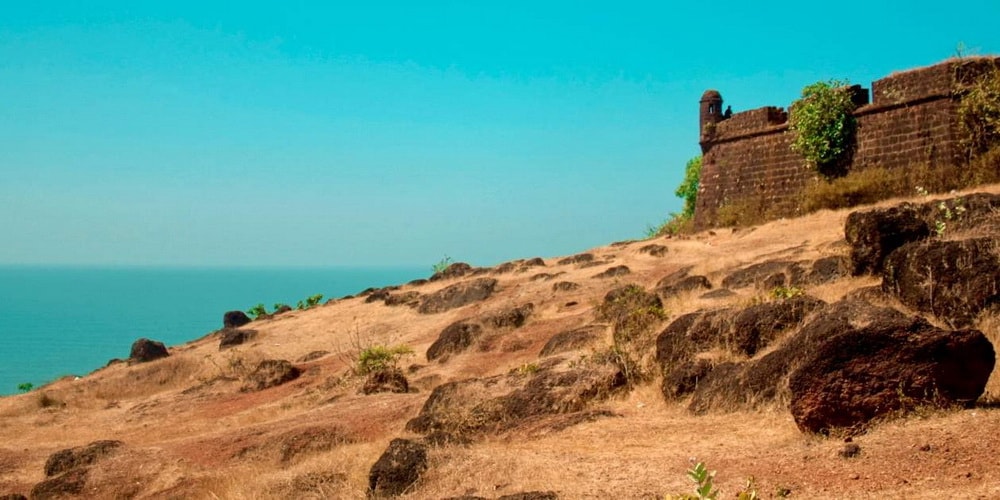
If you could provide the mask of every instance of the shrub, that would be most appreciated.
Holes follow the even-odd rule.
[[[826,82],[819,82],[806,86],[802,91],[802,97],[793,103],[789,118],[789,129],[796,134],[792,145],[792,149],[803,155],[808,164],[825,176],[835,176],[853,147],[856,122],[852,113],[855,107],[850,94],[847,81],[831,80]]]
[[[967,83],[963,83],[960,79],[956,79],[956,92],[959,96],[958,117],[964,131],[962,142],[967,154],[970,159],[987,151],[1000,143],[1000,70],[994,61],[987,70]],[[956,70],[963,67],[959,65]]]
[[[403,345],[398,345],[390,347],[381,345],[375,345],[364,349],[359,353],[355,370],[358,375],[365,375],[374,372],[395,368],[400,359],[406,356],[412,355],[414,352],[410,347]]]
[[[303,301],[300,300],[297,305],[297,309],[301,310],[305,310],[314,307],[319,304],[323,297],[323,294],[317,294],[310,296]]]
[[[34,387],[33,383],[28,382],[24,382],[26,383],[22,383],[17,386],[17,390],[22,393],[26,393],[31,391]]]
[[[675,195],[685,201],[681,213],[671,213],[670,218],[657,225],[647,225],[646,236],[650,238],[666,234],[677,234],[683,232],[689,232],[693,228],[692,221],[694,215],[702,165],[702,156],[698,155],[687,162],[685,169],[685,176],[682,182],[675,190]]]
[[[441,260],[432,266],[432,272],[435,274],[445,271],[454,261],[451,257],[445,255]]]
[[[247,314],[256,320],[257,319],[266,316],[267,312],[266,308],[263,303],[259,303],[251,308],[247,311]]]

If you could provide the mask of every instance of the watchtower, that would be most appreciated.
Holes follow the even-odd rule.
[[[715,125],[724,119],[723,108],[723,100],[721,94],[715,90],[707,90],[702,96],[700,102],[700,121],[699,125],[700,137],[703,153],[705,149],[705,143],[710,139],[714,132]]]

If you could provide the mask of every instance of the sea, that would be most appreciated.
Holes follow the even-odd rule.
[[[0,266],[0,395],[16,394],[31,384],[34,388],[67,375],[84,375],[106,364],[112,358],[128,358],[132,341],[144,337],[175,346],[199,338],[222,327],[223,313],[232,310],[247,310],[260,302],[270,311],[275,303],[296,304],[312,295],[323,294],[323,301],[357,293],[367,288],[399,284],[431,275],[431,266],[418,267],[355,268],[351,267],[296,269],[272,268],[197,268]]]

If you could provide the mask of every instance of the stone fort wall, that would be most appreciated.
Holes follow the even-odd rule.
[[[788,113],[782,108],[769,106],[733,114],[722,110],[723,100],[718,92],[710,90],[703,95],[701,102],[700,127],[703,162],[695,214],[695,226],[700,229],[718,225],[720,208],[755,210],[771,218],[799,215],[802,194],[808,183],[816,182],[817,174],[807,166],[803,157],[790,149],[794,134],[788,130]],[[914,165],[926,165],[932,168],[958,168],[965,160],[960,148],[961,128],[957,114],[956,80],[967,81],[999,62],[1000,58],[976,58],[947,61],[931,66],[894,74],[872,83],[870,103],[868,90],[856,85],[850,89],[857,108],[854,113],[857,120],[856,143],[846,170],[855,171],[871,168],[904,169]]]

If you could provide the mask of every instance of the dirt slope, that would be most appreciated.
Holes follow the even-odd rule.
[[[340,300],[305,311],[294,311],[241,327],[257,333],[245,344],[220,351],[218,333],[171,349],[171,357],[143,364],[115,364],[78,379],[66,378],[29,394],[0,398],[0,494],[27,493],[44,479],[47,457],[60,450],[107,439],[122,440],[123,446],[88,467],[79,494],[99,498],[365,498],[369,469],[394,437],[421,438],[405,429],[435,388],[449,382],[535,371],[546,362],[538,354],[554,335],[595,323],[596,341],[560,353],[566,367],[581,364],[611,343],[611,331],[595,319],[595,309],[608,291],[631,282],[652,290],[661,279],[680,270],[707,277],[715,291],[734,270],[771,259],[809,260],[848,255],[843,230],[849,210],[821,213],[737,231],[726,229],[685,237],[626,242],[588,250],[594,259],[545,258],[544,265],[514,264],[463,276],[402,287],[389,293],[418,292],[418,300],[460,282],[482,278],[497,280],[491,297],[439,313],[420,314],[417,308],[358,297]],[[762,498],[776,497],[778,490],[791,490],[792,498],[1000,498],[1000,410],[989,404],[962,410],[931,410],[877,426],[853,440],[862,447],[859,457],[842,458],[843,439],[801,434],[784,404],[777,403],[754,410],[696,416],[688,412],[686,401],[665,403],[656,379],[592,404],[602,417],[568,423],[559,415],[542,415],[526,424],[464,444],[431,445],[428,470],[406,497],[441,498],[471,495],[489,498],[525,491],[554,491],[562,498],[652,498],[692,490],[683,472],[696,460],[718,471],[717,484],[729,498],[753,476]],[[410,346],[416,353],[399,363],[412,388],[406,393],[359,394],[363,380],[349,371],[360,349],[374,344]],[[760,287],[745,287],[718,298],[704,297],[705,289],[664,296],[663,317],[656,331],[680,315],[700,309],[754,303],[767,294]],[[468,348],[428,363],[424,354],[448,325],[471,318],[488,325]],[[241,391],[251,367],[264,358],[290,360],[303,373],[298,379],[263,391]],[[873,277],[844,277],[806,290],[812,296],[832,303],[856,289],[877,284]],[[533,307],[523,326],[489,326],[498,313],[530,303]],[[1000,337],[1000,315],[983,313],[975,325],[995,343]],[[996,401],[1000,394],[1000,377],[994,372],[982,402]],[[601,278],[598,274],[625,265],[629,273]],[[1000,184],[973,190],[1000,194]]]

